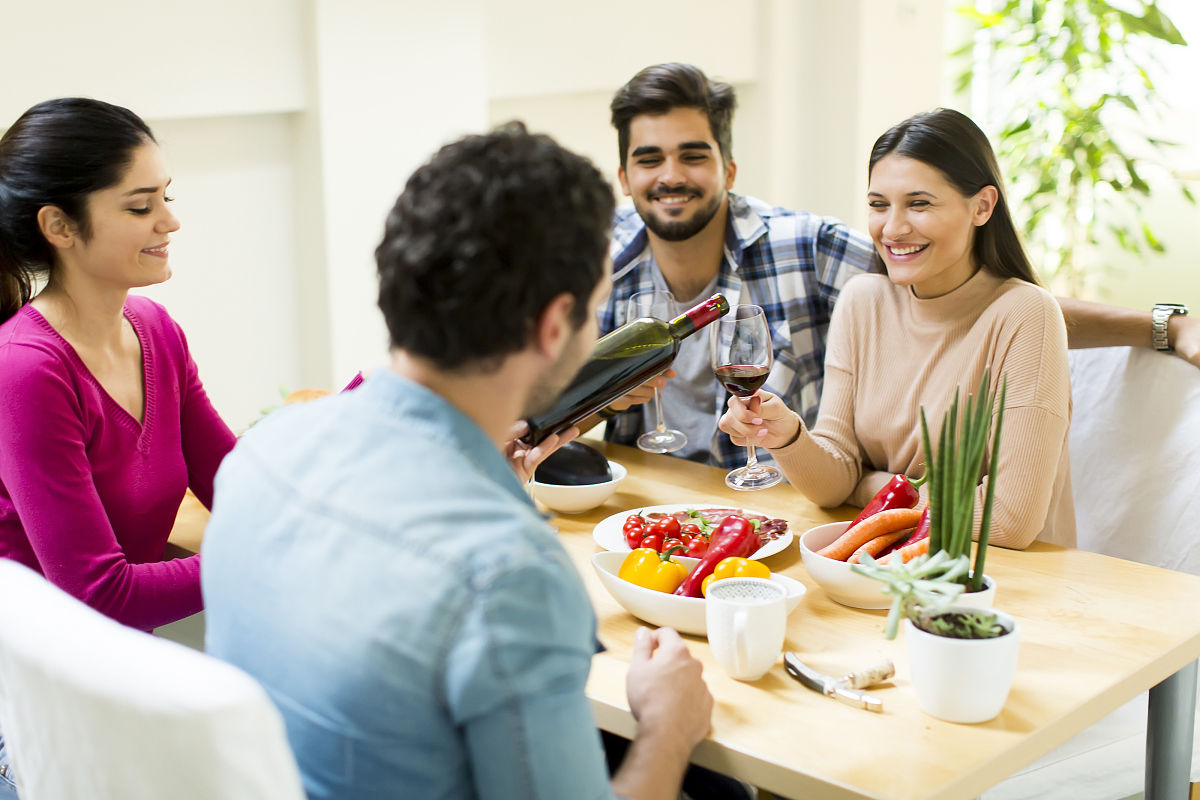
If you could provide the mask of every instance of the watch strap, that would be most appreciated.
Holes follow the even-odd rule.
[[[1168,323],[1170,318],[1175,315],[1187,316],[1189,310],[1186,305],[1174,303],[1157,303],[1152,310],[1152,339],[1155,349],[1161,351],[1169,351],[1173,349],[1169,344],[1168,333]]]

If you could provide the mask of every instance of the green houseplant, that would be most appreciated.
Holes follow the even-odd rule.
[[[1156,51],[1165,46],[1186,46],[1186,40],[1153,0],[1134,0],[1116,5],[1104,0],[997,0],[958,8],[976,26],[976,39],[951,54],[968,59],[956,85],[960,94],[970,86],[987,105],[980,122],[996,141],[997,157],[1010,183],[1009,196],[1030,253],[1049,285],[1060,292],[1077,296],[1104,271],[1095,261],[1099,249],[1113,244],[1131,253],[1165,252],[1142,208],[1152,189],[1149,178],[1176,146],[1153,133],[1165,107],[1155,85]],[[1181,181],[1178,185],[1189,203],[1195,199]]]
[[[930,533],[928,553],[906,562],[894,558],[885,566],[866,555],[852,570],[885,583],[885,592],[893,596],[886,632],[889,639],[895,636],[900,619],[904,616],[926,631],[959,638],[989,638],[999,634],[992,617],[957,612],[947,616],[946,607],[964,592],[978,592],[984,588],[984,571],[991,520],[1006,392],[1006,380],[1002,380],[999,396],[988,392],[991,370],[985,369],[975,393],[967,397],[960,414],[958,392],[940,425],[938,448],[934,451],[923,407],[920,414],[929,494]],[[974,526],[975,494],[990,438],[991,444],[987,486],[973,563],[970,558]],[[992,422],[992,408],[996,408],[994,428]]]
[[[990,369],[985,368],[975,394],[967,397],[960,421],[958,391],[941,423],[937,451],[933,450],[923,407],[920,413],[923,445],[926,456],[926,479],[929,489],[930,532],[929,554],[945,551],[951,559],[970,555],[974,524],[975,494],[991,433],[991,457],[989,461],[987,487],[973,566],[958,578],[971,593],[983,590],[984,572],[990,529],[1006,392],[1006,379],[1002,380],[998,402],[995,394],[989,393]],[[992,425],[992,408],[996,409],[994,431]]]
[[[960,417],[957,391],[940,427],[937,451],[933,450],[923,408],[921,420],[930,496],[930,551],[907,562],[894,558],[884,565],[867,556],[851,569],[881,582],[892,599],[886,630],[887,637],[893,639],[902,620],[905,627],[909,667],[919,706],[928,714],[951,722],[974,723],[988,720],[1000,713],[1007,699],[1015,673],[1020,637],[1017,621],[1003,612],[961,604],[964,593],[981,588],[991,518],[1007,382],[1002,379],[999,397],[987,392],[990,375],[986,369],[974,395],[968,395]],[[975,494],[990,438],[991,448],[978,543],[973,563],[970,554],[974,524]],[[993,429],[992,408],[996,409]]]

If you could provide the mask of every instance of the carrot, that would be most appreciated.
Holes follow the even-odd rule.
[[[884,564],[889,563],[892,558],[897,557],[901,559],[901,563],[905,563],[910,560],[918,556],[928,552],[929,544],[929,539],[926,537],[918,541],[896,550],[881,559],[879,563]]]
[[[858,547],[848,559],[848,563],[859,563],[860,557],[863,553],[876,557],[884,550],[894,544],[902,541],[912,533],[915,528],[905,528],[897,531],[880,535]]]
[[[880,535],[914,527],[918,522],[922,512],[916,509],[900,508],[882,511],[864,519],[856,525],[849,528],[834,542],[818,551],[818,555],[844,561],[859,547]]]

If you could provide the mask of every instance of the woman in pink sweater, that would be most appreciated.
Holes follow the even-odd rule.
[[[202,610],[198,556],[163,561],[164,549],[185,489],[189,487],[209,506],[216,468],[234,443],[234,436],[215,412],[201,384],[182,331],[161,306],[128,291],[164,281],[171,275],[167,245],[179,224],[167,205],[168,174],[151,130],[133,112],[95,100],[72,98],[42,102],[22,115],[0,140],[0,553],[40,571],[53,583],[118,621],[146,631]]]
[[[1038,284],[1010,217],[996,160],[986,137],[970,119],[955,111],[942,109],[903,121],[879,138],[872,151],[869,174],[869,229],[886,274],[858,276],[847,282],[836,304],[829,331],[821,406],[812,431],[777,396],[760,391],[761,407],[752,412],[744,401],[732,398],[719,426],[739,445],[749,441],[768,447],[793,486],[823,506],[864,505],[896,472],[918,477],[925,473],[918,411],[923,406],[931,427],[939,423],[957,390],[963,395],[975,391],[985,367],[991,370],[992,392],[1007,375],[1007,398],[990,542],[1022,549],[1037,538],[1070,545],[1076,540],[1067,448],[1070,394],[1065,325],[1057,302]],[[986,477],[977,488],[976,529],[986,486]]]

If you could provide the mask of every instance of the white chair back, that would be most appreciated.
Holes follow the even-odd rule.
[[[1069,437],[1071,469],[1079,548],[1152,565],[1200,575],[1200,370],[1178,357],[1144,348],[1102,348],[1070,351],[1073,414]]]
[[[0,729],[10,750],[22,800],[55,800],[86,797],[95,800],[301,800],[304,795],[281,717],[259,684],[239,669],[184,646],[120,625],[66,594],[23,565],[0,558]]]

